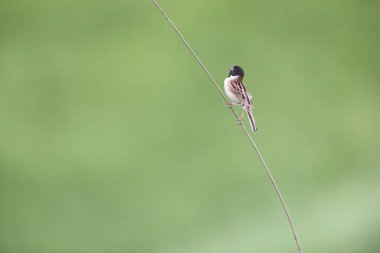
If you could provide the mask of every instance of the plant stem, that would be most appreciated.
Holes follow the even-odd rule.
[[[302,251],[294,225],[279,188],[276,183],[269,168],[259,150],[248,131],[243,124],[240,124],[251,145],[254,149],[256,153],[261,161],[272,184],[275,190],[283,208],[292,231],[295,242],[296,242],[299,253],[302,253]],[[223,93],[219,86],[209,72],[203,63],[191,47],[174,23],[164,11],[161,7],[156,0],[152,0],[156,6],[164,16],[189,50],[193,56],[202,68],[215,87],[223,98],[227,104],[229,101]],[[231,105],[229,108],[237,120],[240,119],[234,110]]]

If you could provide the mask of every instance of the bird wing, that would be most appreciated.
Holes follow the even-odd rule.
[[[234,81],[230,83],[232,88],[231,90],[237,98],[245,104],[250,105],[252,104],[252,96],[248,93],[247,92],[245,87],[243,83],[239,81]]]

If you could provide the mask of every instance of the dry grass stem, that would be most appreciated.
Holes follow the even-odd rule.
[[[271,173],[269,168],[259,150],[252,138],[250,134],[244,125],[240,124],[243,131],[247,137],[251,145],[254,149],[256,153],[261,161],[267,173],[280,201],[292,231],[299,253],[302,253],[302,251],[294,225],[281,193]],[[224,94],[215,80],[211,75],[203,63],[190,46],[179,30],[157,2],[156,0],[152,0],[156,6],[165,17],[170,24],[181,39],[190,51],[193,56],[202,68],[206,74],[227,104],[229,101]],[[230,109],[237,121],[239,119],[234,109],[231,106]]]

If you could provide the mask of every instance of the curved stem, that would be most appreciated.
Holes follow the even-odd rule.
[[[243,124],[240,124],[250,143],[254,149],[262,163],[271,182],[281,203],[282,207],[285,212],[287,219],[292,231],[299,253],[302,253],[302,251],[294,225],[281,193],[275,181],[269,168],[259,150],[248,131]],[[193,56],[202,68],[215,87],[223,98],[227,104],[230,104],[229,100],[225,96],[219,86],[209,72],[203,63],[191,47],[174,23],[164,11],[161,7],[156,0],[152,0],[156,6],[164,16],[189,50]],[[238,116],[231,105],[229,108],[237,120],[239,120]]]

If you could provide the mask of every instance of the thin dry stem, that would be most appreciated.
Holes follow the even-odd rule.
[[[284,199],[275,181],[269,168],[259,150],[248,131],[244,125],[240,124],[251,145],[254,149],[262,163],[267,173],[280,201],[292,231],[299,253],[302,253],[302,251],[295,228],[288,210],[285,203]],[[202,68],[215,87],[228,105],[229,101],[224,94],[215,80],[211,75],[203,63],[190,46],[184,37],[176,26],[173,22],[160,6],[156,0],[152,0],[156,6],[165,17],[175,31],[187,47],[193,56]],[[230,106],[229,108],[237,120],[240,120],[234,109]]]

